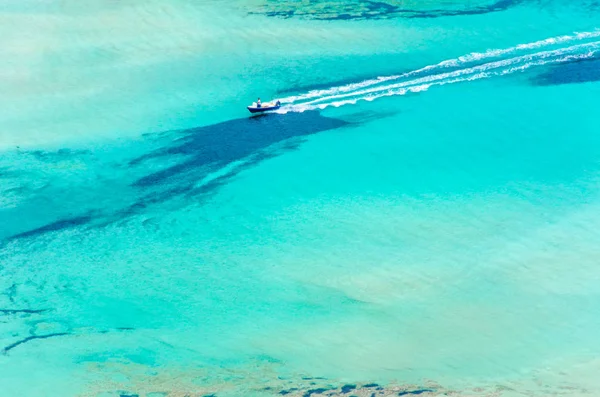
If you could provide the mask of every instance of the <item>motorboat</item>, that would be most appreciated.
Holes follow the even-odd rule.
[[[252,113],[259,113],[276,110],[280,108],[281,106],[279,101],[275,102],[271,102],[263,103],[259,104],[255,102],[251,105],[246,108]]]

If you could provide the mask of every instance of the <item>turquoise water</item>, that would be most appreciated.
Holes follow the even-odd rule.
[[[600,10],[594,1],[344,2],[239,1],[205,2],[155,0],[147,2],[9,2],[0,7],[0,120],[0,394],[8,396],[272,396],[297,387],[290,395],[303,395],[308,389],[373,382],[431,388],[430,396],[453,390],[458,395],[593,395],[600,392],[596,376],[600,351],[600,268],[600,139],[596,114],[600,89]],[[249,118],[244,106],[260,95],[265,100],[279,97],[284,105],[276,114]]]

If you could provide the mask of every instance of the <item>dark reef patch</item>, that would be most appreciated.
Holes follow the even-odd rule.
[[[401,396],[436,395],[441,395],[448,391],[437,384],[431,382],[421,387],[413,385],[402,385],[394,384],[383,386],[374,383],[362,384],[341,384],[335,385],[328,382],[322,383],[317,387],[311,386],[305,383],[297,386],[297,388],[285,389],[278,391],[280,395],[288,395],[296,397],[317,397],[321,396],[336,397],[342,397],[346,396],[353,397]],[[307,380],[303,377],[302,380]]]
[[[10,315],[13,314],[40,314],[49,311],[49,309],[0,309],[0,314]]]
[[[211,192],[228,181],[240,172],[265,160],[294,149],[302,142],[301,138],[316,133],[345,126],[350,123],[341,120],[325,117],[315,111],[301,113],[275,114],[233,120],[208,126],[181,131],[171,146],[163,148],[132,160],[129,165],[135,166],[151,159],[163,161],[168,164],[174,159],[182,159],[177,163],[139,178],[131,184],[143,193],[137,201],[123,210],[120,215],[125,216],[136,213],[150,205],[159,203],[177,197],[198,197]]]
[[[315,394],[322,394],[331,389],[323,388],[314,388],[316,389],[311,389],[306,391],[303,395],[303,397],[309,397]]]
[[[54,337],[70,335],[69,333],[55,333],[51,334],[38,336],[30,336],[8,345],[2,349],[3,354],[6,354],[11,350],[22,344],[29,342],[33,340],[46,339]]]
[[[299,2],[295,1],[287,1],[273,0],[267,2],[261,10],[250,12],[250,14],[259,14],[267,16],[287,19],[294,17],[319,20],[357,20],[403,18],[414,19],[436,18],[443,17],[476,15],[502,11],[525,2],[525,0],[499,0],[490,3],[460,8],[450,8],[419,9],[403,8],[401,4],[397,5],[390,2],[362,0],[340,2],[311,0]]]
[[[54,151],[46,151],[36,150],[27,152],[37,159],[41,161],[50,162],[54,162],[62,160],[68,160],[74,157],[78,157],[92,153],[88,150],[74,150],[64,148]]]
[[[417,390],[402,391],[398,393],[398,396],[417,395],[430,392],[435,392],[435,390],[431,389],[415,389]]]
[[[80,216],[77,216],[70,218],[63,219],[47,224],[46,225],[10,236],[9,239],[16,239],[29,237],[33,237],[50,232],[62,230],[72,228],[86,224],[92,220],[92,217],[89,215],[84,215]]]
[[[297,148],[306,136],[351,124],[346,121],[322,116],[318,111],[308,111],[303,113],[273,114],[231,120],[211,125],[159,134],[162,141],[150,148],[147,143],[133,143],[131,148],[124,147],[118,150],[144,154],[135,156],[118,152],[122,160],[115,162],[112,151],[107,157],[106,167],[115,169],[115,180],[105,177],[99,180],[93,167],[81,174],[87,184],[71,188],[65,181],[54,182],[50,174],[43,188],[32,192],[23,205],[5,210],[2,215],[7,226],[0,234],[0,242],[5,243],[18,239],[33,238],[46,234],[84,227],[89,229],[101,227],[124,220],[147,211],[148,207],[168,202],[183,206],[191,199],[196,201],[210,194],[241,172],[261,162]],[[66,149],[58,152],[26,152],[25,167],[30,158],[45,162],[60,161],[67,158],[72,160],[88,155],[89,151],[71,151]],[[97,192],[99,200],[73,203],[70,197],[82,191],[86,196],[93,197]],[[23,219],[22,213],[27,208],[39,208],[43,205],[44,209],[39,216]],[[92,152],[93,158],[102,159],[106,149]],[[64,183],[69,189],[60,188],[59,183]]]
[[[284,115],[276,114],[232,120],[208,126],[181,131],[178,139],[174,141],[174,145],[137,158],[131,161],[130,165],[135,165],[152,158],[179,157],[184,156],[188,158],[177,164],[143,177],[134,182],[134,186],[141,187],[160,186],[170,182],[183,182],[191,177],[197,183],[199,174],[206,174],[232,163],[254,156],[254,161],[258,162],[270,157],[272,153],[264,152],[268,147],[292,138],[300,137],[343,126],[348,123],[340,120],[325,117],[314,111],[301,113],[291,113]]]
[[[595,58],[583,59],[557,65],[551,66],[544,72],[531,78],[531,82],[535,85],[540,86],[545,86],[571,84],[591,82],[600,81],[600,56],[596,54]]]

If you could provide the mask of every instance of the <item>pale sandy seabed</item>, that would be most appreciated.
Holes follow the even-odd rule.
[[[321,1],[10,1],[0,5],[0,242],[0,397],[84,397],[449,396],[600,396],[600,287],[600,138],[598,134],[600,11],[595,1]],[[266,118],[249,118],[245,106],[257,97],[286,99],[286,109]]]

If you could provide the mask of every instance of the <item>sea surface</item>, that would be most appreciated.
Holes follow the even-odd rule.
[[[83,397],[316,396],[352,390],[352,385],[379,384],[379,394],[437,396],[600,396],[600,37],[600,4],[594,0],[407,0],[403,1],[181,0],[3,0],[0,9],[0,397]],[[258,98],[283,101],[278,112],[252,118],[244,107]]]

